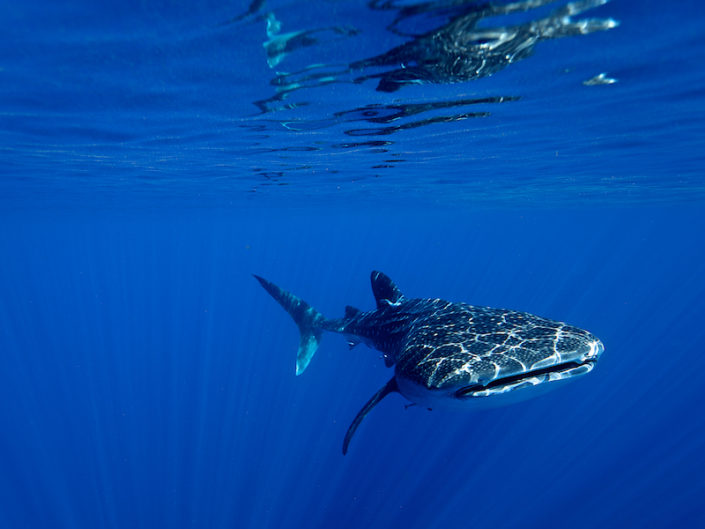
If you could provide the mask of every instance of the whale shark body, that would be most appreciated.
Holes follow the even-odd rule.
[[[299,327],[300,339],[296,362],[296,375],[303,373],[318,348],[324,330],[347,336],[351,347],[361,342],[383,353],[386,367],[394,366],[394,375],[361,409],[348,429],[343,442],[343,454],[347,453],[350,440],[365,416],[389,393],[398,392],[413,403],[429,407],[453,407],[470,408],[522,400],[591,371],[604,349],[601,341],[589,332],[564,323],[517,311],[476,306],[437,299],[406,298],[392,281],[381,272],[373,271],[371,275],[372,290],[376,301],[376,309],[367,312],[348,306],[342,319],[328,319],[307,303],[255,274],[257,280],[292,317]]]

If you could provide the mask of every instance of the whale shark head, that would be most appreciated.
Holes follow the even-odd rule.
[[[492,376],[487,376],[487,371],[478,374],[478,380],[476,384],[467,385],[456,390],[454,396],[461,400],[475,399],[482,400],[487,397],[493,397],[493,405],[507,400],[516,401],[525,399],[556,387],[562,383],[588,373],[595,367],[597,361],[604,351],[604,347],[601,341],[587,331],[572,328],[556,331],[560,333],[554,342],[552,354],[532,363],[527,361],[529,354],[522,360],[522,353],[507,351],[507,356],[520,362],[521,368],[503,370],[498,365],[494,368]]]

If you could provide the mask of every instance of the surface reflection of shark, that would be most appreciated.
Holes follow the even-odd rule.
[[[383,54],[351,64],[352,69],[393,66],[392,70],[359,77],[358,82],[373,78],[379,78],[378,90],[388,92],[396,91],[405,84],[430,83],[456,83],[491,75],[511,64],[529,56],[538,41],[576,35],[582,35],[617,27],[617,22],[612,19],[587,18],[573,19],[574,16],[607,3],[608,0],[586,0],[569,3],[556,9],[546,17],[512,26],[479,28],[478,23],[487,18],[532,10],[553,2],[555,0],[530,0],[501,5],[471,3],[459,14],[453,15],[448,23],[424,34]]]
[[[347,431],[343,445],[344,455],[354,433],[366,415],[389,393],[398,392],[414,403],[426,406],[468,408],[522,400],[590,372],[604,349],[600,340],[587,331],[559,322],[517,311],[474,306],[437,299],[407,299],[387,276],[379,272],[372,272],[371,283],[377,306],[375,310],[365,312],[346,306],[344,318],[328,319],[304,301],[256,275],[258,281],[291,316],[299,327],[300,340],[296,363],[296,375],[303,373],[318,348],[323,331],[340,333],[348,337],[351,347],[361,342],[382,352],[387,367],[395,366],[394,375],[360,410]]]
[[[270,81],[275,94],[253,102],[263,114],[280,111],[293,111],[300,107],[313,105],[314,100],[293,99],[292,94],[314,93],[312,89],[335,85],[358,83],[373,79],[378,81],[377,91],[393,92],[408,84],[435,83],[457,83],[491,75],[513,63],[529,56],[539,41],[608,30],[618,24],[612,18],[590,18],[579,15],[605,4],[609,0],[583,0],[559,3],[554,0],[527,0],[506,4],[483,3],[467,0],[442,0],[433,2],[396,4],[393,0],[371,0],[368,6],[373,12],[390,11],[396,16],[387,27],[388,31],[404,38],[408,41],[375,57],[349,62],[353,57],[345,57],[357,49],[352,40],[364,38],[367,34],[363,29],[332,23],[313,28],[286,28],[262,0],[255,0],[248,11],[235,21],[247,19],[265,23],[267,37],[263,44],[267,62],[277,73]],[[489,116],[489,110],[440,115],[432,113],[444,107],[460,107],[468,98],[455,101],[431,101],[423,107],[428,116],[414,121],[404,120],[410,113],[405,110],[398,116],[401,120],[382,127],[345,129],[345,134],[352,136],[388,135],[395,132],[426,125]],[[341,111],[321,117],[310,112],[296,114],[277,123],[289,130],[304,131],[325,128],[353,120],[368,121],[366,112],[357,112],[359,108]],[[395,101],[392,106],[374,105],[374,113],[395,113],[398,108],[419,106],[405,101]],[[487,101],[492,103],[516,101],[520,96],[502,95]],[[323,57],[338,56],[342,61],[334,63],[318,60]],[[414,32],[401,30],[401,26],[414,28]],[[592,80],[587,85],[598,84]]]

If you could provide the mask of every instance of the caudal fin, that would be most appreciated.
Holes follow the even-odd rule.
[[[299,298],[261,277],[253,275],[270,294],[293,318],[299,329],[300,339],[296,363],[296,375],[303,373],[313,357],[319,346],[322,333],[320,324],[325,320],[321,313]]]

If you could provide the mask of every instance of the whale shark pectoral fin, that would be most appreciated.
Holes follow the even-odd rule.
[[[342,449],[343,454],[344,456],[347,452],[349,444],[355,432],[366,415],[385,397],[390,393],[394,392],[398,392],[398,388],[396,380],[393,376],[380,390],[376,392],[357,414],[347,431],[345,436]]]
[[[371,274],[371,285],[378,309],[391,305],[396,305],[403,299],[403,295],[399,289],[388,276],[378,271],[373,271]]]

